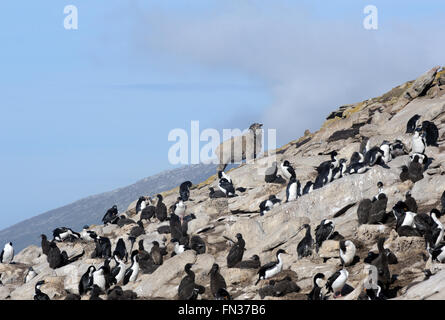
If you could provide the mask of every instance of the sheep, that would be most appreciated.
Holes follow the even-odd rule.
[[[232,138],[223,142],[215,149],[215,153],[218,158],[218,166],[217,171],[224,171],[228,163],[241,163],[243,159],[247,161],[250,160],[255,159],[262,149],[262,129],[263,124],[257,123],[253,123],[244,134]]]

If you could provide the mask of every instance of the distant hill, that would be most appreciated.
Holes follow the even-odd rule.
[[[17,253],[24,248],[32,244],[40,244],[40,234],[45,233],[52,240],[52,230],[57,227],[64,226],[70,227],[76,231],[80,231],[84,225],[96,224],[100,224],[103,216],[108,208],[115,204],[118,206],[119,212],[125,211],[130,203],[137,199],[141,195],[150,195],[177,187],[183,181],[189,180],[193,183],[200,183],[216,173],[216,165],[209,165],[197,164],[166,171],[141,180],[131,185],[111,191],[88,197],[59,208],[46,212],[16,224],[10,227],[0,231],[0,244],[2,247],[4,243],[11,241]]]

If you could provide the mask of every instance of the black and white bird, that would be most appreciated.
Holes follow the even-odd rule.
[[[325,219],[323,219],[319,225],[315,228],[316,247],[316,251],[318,254],[318,251],[324,241],[329,239],[329,238],[334,232],[335,227],[335,223],[331,220]]]
[[[297,180],[295,176],[291,176],[289,180],[289,182],[286,189],[286,202],[293,201],[295,201],[300,195],[301,197],[301,185],[299,180]]]
[[[422,128],[416,128],[412,137],[412,142],[411,153],[416,153],[423,154],[425,150],[426,146],[425,132],[424,134],[421,129]]]
[[[227,289],[226,281],[225,281],[224,277],[220,274],[219,269],[219,265],[215,263],[212,266],[211,270],[209,271],[210,279],[210,285],[211,291],[214,297],[216,298],[218,292],[221,288],[223,289]]]
[[[392,159],[391,148],[390,144],[388,141],[384,140],[381,144],[380,146],[380,150],[382,150],[383,154],[381,159],[382,159],[385,164],[389,163]]]
[[[418,120],[419,120],[421,116],[417,114],[416,114],[410,118],[407,123],[406,128],[406,132],[404,133],[414,133],[415,129],[417,128]]]
[[[332,169],[338,168],[339,166],[339,159],[337,159],[337,156],[338,154],[335,150],[330,152],[326,155],[330,155],[331,159],[323,162],[317,167],[316,166],[316,171],[320,174],[332,165]]]
[[[113,224],[117,222],[118,216],[118,209],[116,205],[113,205],[113,207],[109,209],[108,209],[106,213],[102,219],[103,224],[107,224],[108,223]]]
[[[327,282],[326,283],[326,289],[328,289],[328,293],[333,291],[334,295],[334,298],[341,296],[341,292],[347,281],[349,274],[347,270],[343,269],[336,272],[328,278]]]
[[[365,155],[365,163],[369,166],[373,166],[377,164],[382,164],[383,160],[382,159],[384,154],[383,150],[380,149],[380,147],[376,146],[368,150]]]
[[[127,252],[125,243],[123,239],[124,238],[119,238],[116,244],[115,250],[113,252],[113,256],[117,256],[120,260],[124,260],[124,258],[127,262],[128,258],[128,252]]]
[[[130,282],[134,282],[136,279],[139,273],[139,262],[138,251],[136,250],[132,252],[131,257],[132,264],[131,265],[128,269],[126,269],[123,280],[123,285],[125,285]]]
[[[400,140],[396,139],[393,143],[390,144],[390,149],[391,157],[394,158],[398,157],[399,156],[406,155],[409,153],[404,143]]]
[[[288,160],[285,160],[281,165],[281,170],[285,178],[289,180],[292,177],[296,177],[296,176],[295,172],[293,168],[290,164]]]
[[[187,207],[183,200],[178,198],[178,200],[176,204],[174,206],[174,214],[178,216],[181,224],[182,226],[183,221],[186,211]]]
[[[39,281],[38,281],[35,286],[35,291],[34,300],[50,300],[49,296],[41,291],[41,289],[42,285],[46,282],[43,280]]]
[[[378,192],[373,198],[372,201],[376,201],[377,200],[379,195],[383,193],[383,186],[384,186],[382,182],[380,180],[377,184]]]
[[[102,291],[105,291],[107,288],[108,290],[105,274],[105,269],[107,269],[103,266],[97,270],[92,273],[93,277],[93,285],[97,285]]]
[[[303,189],[303,190],[302,194],[304,195],[309,193],[313,191],[313,182],[311,181],[307,181]]]
[[[259,206],[260,210],[260,214],[261,216],[265,214],[265,213],[269,211],[273,208],[280,205],[281,201],[280,199],[276,198],[276,196],[274,195],[270,195],[269,198],[261,202]]]
[[[270,278],[276,275],[280,272],[282,271],[283,265],[282,254],[286,254],[285,250],[281,249],[279,249],[276,253],[276,261],[273,261],[266,264],[261,267],[258,272],[258,279],[255,284],[256,286],[260,280],[262,280]]]
[[[85,225],[82,230],[80,234],[80,238],[83,240],[88,241],[94,241],[97,237],[97,233],[93,231],[89,230],[88,231],[89,227],[88,225]]]
[[[342,159],[339,160],[339,166],[333,169],[333,171],[331,181],[339,179],[343,177],[346,173],[347,166],[346,164],[347,160],[342,158]]]
[[[140,216],[140,220],[146,220],[151,222],[151,219],[155,217],[156,217],[156,207],[152,204],[151,199],[152,198],[148,198],[146,203],[146,207],[142,209],[141,208]]]
[[[232,268],[238,263],[242,260],[245,248],[245,241],[240,233],[236,234],[237,242],[235,242],[233,246],[230,250],[227,257],[227,266],[228,268]]]
[[[325,278],[324,274],[320,273],[318,273],[314,276],[313,281],[313,287],[311,291],[308,295],[308,300],[323,300],[322,287],[323,289],[323,279]]]
[[[93,274],[96,270],[95,266],[89,266],[87,270],[82,276],[79,282],[78,289],[80,295],[84,295],[89,289],[90,291],[93,285]]]
[[[231,197],[235,196],[235,189],[232,183],[230,182],[225,178],[220,178],[218,184],[218,188],[224,193],[226,197]]]
[[[415,227],[414,218],[417,214],[409,211],[407,205],[402,201],[398,201],[394,206],[392,211],[396,219],[396,228],[397,228],[405,226],[413,228]]]
[[[192,186],[192,182],[190,181],[184,181],[180,186],[179,192],[181,200],[184,201],[188,201],[189,199],[190,193],[190,189]]]
[[[340,259],[343,267],[349,266],[354,260],[356,251],[356,247],[352,241],[348,240],[340,240],[339,245],[340,245],[339,252]]]
[[[14,249],[12,245],[12,242],[7,242],[9,243],[6,243],[0,255],[0,262],[4,264],[11,264],[14,257]]]
[[[432,235],[430,231],[425,234],[425,240],[427,248],[427,250],[432,260],[441,263],[445,262],[445,243],[441,243],[437,245],[434,245],[434,240],[432,239]]]
[[[111,242],[109,238],[100,236],[95,239],[95,242],[96,246],[91,256],[91,258],[106,258],[111,257]]]
[[[173,252],[176,255],[178,255],[184,252],[185,251],[190,249],[187,244],[181,244],[179,240],[174,238],[170,240],[172,241],[170,242],[174,243],[174,252],[173,250],[172,255],[173,257]]]
[[[147,205],[147,201],[145,197],[144,196],[140,196],[136,204],[136,214],[142,213],[141,212]]]
[[[225,179],[230,183],[232,183],[232,181],[229,175],[228,175],[223,171],[218,171],[218,178],[220,179],[224,178]]]
[[[191,269],[193,265],[189,263],[184,266],[184,270],[186,275],[181,281],[178,287],[178,300],[196,300],[199,294],[203,294],[205,291],[205,287],[195,284],[195,274]]]
[[[31,267],[29,267],[25,275],[24,279],[24,283],[27,283],[35,277],[37,276],[37,274],[33,268]]]
[[[305,235],[302,239],[298,244],[297,246],[297,250],[298,258],[300,259],[304,257],[310,256],[312,254],[312,250],[314,242],[311,233],[310,225],[305,223],[302,227],[301,226],[297,232],[298,234],[301,230],[306,229],[306,231]]]
[[[60,227],[53,230],[53,240],[60,242],[62,242],[67,239],[70,241],[72,241],[80,238],[80,234],[76,232],[75,233],[72,229],[65,227]]]

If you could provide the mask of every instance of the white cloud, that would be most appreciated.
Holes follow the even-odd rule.
[[[363,13],[358,10],[356,18],[345,21],[339,19],[321,20],[312,16],[306,8],[276,6],[267,11],[247,4],[241,7],[207,15],[184,16],[163,11],[147,12],[137,24],[140,36],[138,42],[141,48],[160,54],[167,54],[177,61],[187,63],[198,63],[209,68],[241,71],[264,82],[273,96],[273,103],[263,112],[261,121],[269,128],[277,128],[279,144],[299,137],[305,129],[317,130],[328,114],[340,105],[356,102],[382,94],[397,85],[414,78],[438,64],[443,64],[444,42],[440,41],[444,23],[438,20],[419,25],[410,24],[410,21],[391,21],[379,19],[379,30],[365,30],[362,23]]]

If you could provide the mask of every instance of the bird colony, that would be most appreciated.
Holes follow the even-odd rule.
[[[140,195],[125,211],[112,204],[98,223],[76,231],[67,226],[56,228],[51,235],[41,234],[41,247],[31,246],[14,256],[13,243],[6,243],[0,257],[0,299],[68,300],[191,299],[243,300],[260,299],[336,300],[431,299],[445,299],[445,284],[436,286],[444,276],[445,248],[444,234],[445,212],[445,72],[437,66],[416,79],[396,87],[382,96],[342,107],[330,114],[320,130],[305,135],[272,152],[259,155],[254,161],[244,163],[228,172],[218,171],[216,175],[199,184],[178,180],[178,188],[154,195]]]

